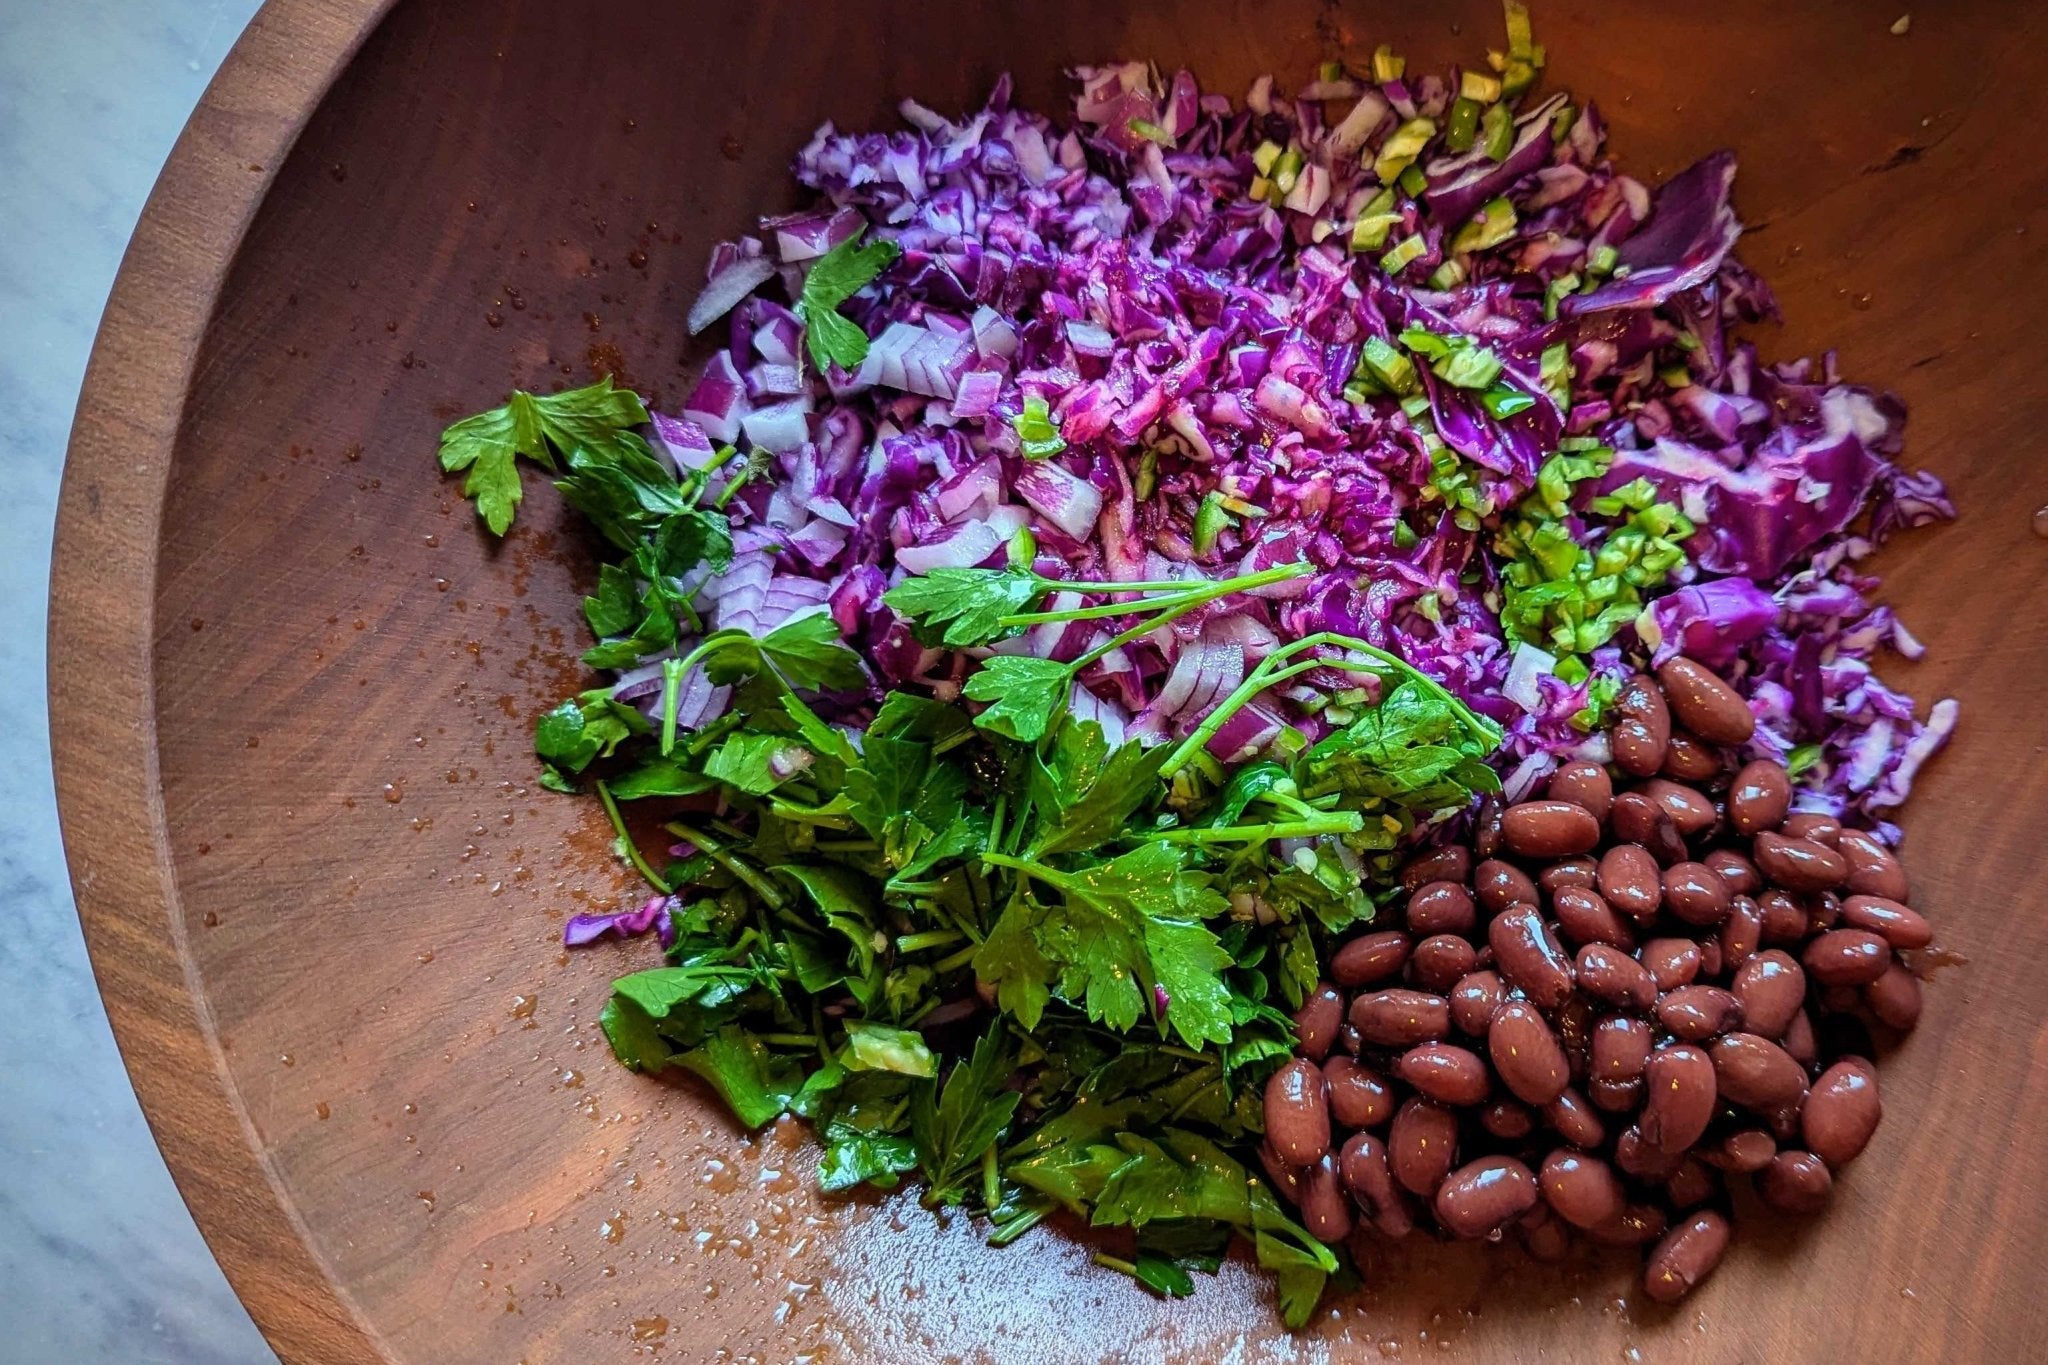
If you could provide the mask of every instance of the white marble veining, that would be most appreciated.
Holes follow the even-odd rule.
[[[141,1116],[96,992],[70,894],[52,794],[44,681],[48,556],[64,446],[94,331],[126,242],[160,166],[199,95],[257,5],[254,0],[0,0],[0,470],[6,489],[0,500],[0,634],[0,1362],[234,1363],[275,1360],[232,1293],[181,1202]]]

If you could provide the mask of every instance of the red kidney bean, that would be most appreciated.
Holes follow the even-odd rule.
[[[1389,1047],[1405,1047],[1443,1038],[1449,1029],[1448,1003],[1443,997],[1406,989],[1392,988],[1355,996],[1351,1005],[1350,1020],[1366,1042]]]
[[[1876,934],[1861,929],[1838,929],[1820,935],[1809,943],[1802,954],[1803,965],[1813,978],[1824,985],[1860,986],[1869,984],[1882,976],[1892,963],[1890,945]]]
[[[1589,811],[1573,802],[1546,800],[1525,801],[1508,807],[1503,816],[1503,837],[1509,849],[1526,857],[1560,858],[1586,852],[1596,846],[1600,838],[1600,822]]]
[[[1698,944],[1700,951],[1700,976],[1711,979],[1720,975],[1723,966],[1719,940],[1717,936],[1710,935],[1699,940]]]
[[[1572,1241],[1569,1228],[1540,1202],[1517,1222],[1516,1229],[1525,1250],[1533,1259],[1546,1264],[1560,1262],[1570,1254]]]
[[[1875,1016],[1887,1026],[1901,1032],[1908,1032],[1916,1027],[1922,1011],[1922,995],[1919,980],[1903,966],[1894,963],[1880,978],[1864,988],[1864,1002]]]
[[[1806,1148],[1835,1169],[1859,1156],[1870,1140],[1883,1114],[1875,1068],[1861,1058],[1847,1058],[1826,1069],[1813,1085],[1800,1112],[1800,1131]]]
[[[1678,1169],[1665,1181],[1666,1193],[1675,1209],[1689,1209],[1712,1200],[1720,1193],[1721,1183],[1714,1170],[1695,1157],[1687,1156],[1680,1164]]]
[[[1644,1279],[1646,1293],[1655,1301],[1668,1304],[1680,1300],[1711,1275],[1720,1262],[1729,1244],[1731,1229],[1726,1217],[1716,1211],[1704,1210],[1691,1214],[1659,1240],[1648,1257]]]
[[[1590,1080],[1587,1084],[1587,1095],[1596,1108],[1611,1114],[1627,1114],[1633,1112],[1641,1102],[1644,1086],[1640,1078],[1627,1081]]]
[[[1492,1016],[1506,997],[1506,988],[1498,974],[1488,969],[1467,974],[1451,990],[1449,1007],[1454,1022],[1461,1032],[1476,1037],[1487,1034]]]
[[[1406,916],[1408,932],[1418,937],[1447,933],[1462,934],[1470,932],[1477,922],[1476,910],[1472,896],[1461,884],[1439,881],[1422,886],[1409,899]]]
[[[1710,828],[1717,818],[1713,803],[1695,789],[1655,777],[1644,783],[1640,789],[1641,793],[1657,804],[1670,818],[1681,836],[1689,838]]]
[[[1349,1022],[1347,1009],[1346,1021],[1339,1030],[1338,1045],[1343,1051],[1355,1057],[1361,1050],[1362,1040],[1356,1028]]]
[[[1801,1009],[1795,1013],[1780,1041],[1785,1050],[1804,1066],[1812,1068],[1818,1060],[1819,1051],[1811,1016],[1807,1011]]]
[[[1656,672],[1672,714],[1685,728],[1709,744],[1734,745],[1747,742],[1754,734],[1756,722],[1746,703],[1734,689],[1711,671],[1682,655],[1666,661]]]
[[[1672,727],[1671,716],[1666,697],[1659,683],[1647,674],[1636,674],[1626,681],[1616,697],[1613,706],[1614,713],[1621,718],[1640,721],[1649,725],[1658,733],[1660,744],[1667,740]]]
[[[1553,1009],[1562,1004],[1572,991],[1573,979],[1570,963],[1556,937],[1532,906],[1513,906],[1490,922],[1488,937],[1502,977],[1542,1008]]]
[[[1837,836],[1835,846],[1850,870],[1844,885],[1849,893],[1881,896],[1903,904],[1908,898],[1908,883],[1902,866],[1896,857],[1872,835],[1862,830],[1844,829]]]
[[[1450,1173],[1437,1190],[1433,1204],[1439,1223],[1456,1237],[1475,1238],[1497,1231],[1535,1205],[1539,1196],[1535,1177],[1522,1162],[1506,1156],[1493,1156],[1474,1161]]]
[[[1498,860],[1489,860],[1480,864],[1475,873],[1475,887],[1479,901],[1488,912],[1496,914],[1517,903],[1538,904],[1538,893],[1536,883],[1519,868]]]
[[[1557,1149],[1544,1159],[1538,1171],[1538,1184],[1544,1199],[1561,1219],[1579,1228],[1591,1228],[1610,1222],[1619,1217],[1627,1201],[1622,1186],[1612,1167],[1598,1158],[1568,1149]]]
[[[1778,1154],[1759,1174],[1756,1184],[1757,1192],[1766,1204],[1783,1211],[1798,1214],[1810,1214],[1825,1206],[1831,1193],[1833,1178],[1826,1164],[1814,1154],[1800,1151],[1786,1151]]]
[[[1753,1033],[1735,1032],[1717,1041],[1711,1050],[1720,1098],[1759,1112],[1770,1112],[1787,1105],[1799,1103],[1807,1094],[1806,1070],[1776,1043]]]
[[[1258,1155],[1262,1166],[1274,1186],[1275,1190],[1289,1202],[1298,1204],[1304,1171],[1289,1167],[1272,1148],[1270,1141],[1262,1141],[1258,1148]]]
[[[1668,991],[1690,984],[1697,976],[1700,964],[1698,944],[1691,940],[1678,938],[1657,938],[1644,944],[1638,955],[1640,962],[1650,973],[1660,990]]]
[[[1339,947],[1330,962],[1330,973],[1341,986],[1355,988],[1398,976],[1406,964],[1413,948],[1408,934],[1389,930],[1360,935]]]
[[[1645,1021],[1623,1016],[1609,1016],[1599,1021],[1592,1032],[1590,1074],[1595,1081],[1628,1082],[1641,1079],[1653,1044],[1652,1030]]]
[[[1595,819],[1604,822],[1608,815],[1614,793],[1611,779],[1603,765],[1581,760],[1562,764],[1552,776],[1546,790],[1548,799],[1566,801],[1582,806],[1594,815]]]
[[[1805,932],[1810,936],[1819,935],[1836,927],[1840,919],[1841,901],[1832,891],[1824,891],[1807,896],[1807,922]]]
[[[1918,913],[1890,898],[1863,894],[1850,896],[1842,903],[1840,915],[1842,924],[1880,934],[1895,949],[1909,950],[1926,947],[1932,940],[1932,928]]]
[[[1844,1015],[1854,1010],[1863,1001],[1862,989],[1853,986],[1831,985],[1819,988],[1818,997],[1821,1008],[1832,1015]]]
[[[1715,872],[1733,895],[1754,897],[1763,887],[1763,881],[1754,865],[1747,857],[1732,849],[1717,849],[1704,854],[1700,861]]]
[[[1763,916],[1756,902],[1748,896],[1739,894],[1732,897],[1729,916],[1722,924],[1719,940],[1723,969],[1732,971],[1752,958],[1762,942]]]
[[[1598,1018],[1597,1003],[1582,994],[1575,994],[1551,1014],[1551,1021],[1570,1062],[1574,1080],[1583,1079],[1590,1051],[1592,1030]]]
[[[1689,924],[1704,927],[1719,925],[1727,917],[1732,899],[1726,884],[1717,873],[1703,863],[1688,861],[1678,863],[1664,870],[1662,878],[1665,907],[1677,918]]]
[[[1768,882],[1799,892],[1819,892],[1840,885],[1847,877],[1847,864],[1840,855],[1820,844],[1767,831],[1757,835],[1753,844],[1753,860]]]
[[[1455,1163],[1458,1123],[1449,1110],[1422,1098],[1411,1098],[1396,1113],[1387,1143],[1388,1161],[1396,1181],[1404,1188],[1427,1199],[1433,1195]]]
[[[1461,885],[1469,882],[1472,871],[1472,856],[1469,849],[1460,844],[1446,844],[1417,855],[1404,864],[1400,875],[1401,885],[1405,891],[1412,893],[1433,882],[1443,881]]]
[[[1267,1140],[1279,1158],[1293,1167],[1307,1166],[1329,1149],[1331,1134],[1327,1087],[1322,1071],[1315,1064],[1302,1058],[1284,1064],[1269,1080],[1263,1096]]]
[[[1617,722],[1610,731],[1610,745],[1616,765],[1632,776],[1647,777],[1660,771],[1668,751],[1668,733],[1661,734],[1648,722],[1624,718]]]
[[[1790,955],[1779,949],[1761,951],[1735,970],[1730,990],[1742,1004],[1746,1029],[1768,1039],[1781,1039],[1804,1003],[1806,988],[1805,972]]]
[[[1579,988],[1591,996],[1618,1009],[1646,1012],[1652,1007],[1658,994],[1655,980],[1642,965],[1619,949],[1605,945],[1589,943],[1580,949],[1575,959],[1575,974]]]
[[[1616,841],[1641,846],[1659,863],[1682,860],[1686,855],[1682,839],[1677,834],[1675,825],[1662,807],[1641,792],[1631,791],[1616,795],[1610,814],[1610,824]],[[1675,856],[1665,859],[1664,850],[1677,849]]]
[[[1644,1245],[1655,1241],[1663,1235],[1667,1225],[1667,1217],[1663,1210],[1649,1204],[1629,1204],[1615,1220],[1584,1232],[1589,1238],[1599,1244],[1612,1247],[1630,1247]]]
[[[1672,734],[1660,772],[1663,776],[1686,783],[1703,783],[1718,777],[1722,771],[1721,759],[1716,749],[1692,735],[1676,730]]]
[[[1738,1028],[1742,1021],[1742,1008],[1738,999],[1730,992],[1713,986],[1692,985],[1680,987],[1666,993],[1654,1008],[1657,1019],[1671,1034],[1688,1041],[1698,1042]]]
[[[1661,1182],[1677,1172],[1687,1158],[1684,1150],[1663,1151],[1652,1145],[1637,1126],[1623,1131],[1616,1143],[1614,1161],[1620,1169],[1636,1179],[1651,1183]]]
[[[1736,832],[1746,837],[1777,828],[1784,819],[1789,808],[1792,789],[1789,775],[1783,766],[1769,760],[1754,760],[1737,772],[1728,793],[1727,807],[1730,824]]]
[[[1481,1111],[1481,1125],[1492,1135],[1507,1141],[1515,1141],[1527,1136],[1535,1127],[1534,1115],[1524,1106],[1514,1100],[1501,1099],[1488,1105]]]
[[[1332,1056],[1322,1065],[1327,1088],[1330,1115],[1336,1124],[1348,1130],[1375,1127],[1387,1121],[1394,1112],[1395,1104],[1393,1092],[1387,1081],[1374,1070],[1348,1056]]]
[[[1548,1105],[1564,1091],[1570,1080],[1568,1061],[1561,1043],[1541,1013],[1528,1002],[1511,1000],[1501,1006],[1493,1015],[1488,1032],[1488,1050],[1503,1085],[1520,1100],[1535,1106]]]
[[[1490,1080],[1485,1062],[1474,1052],[1452,1044],[1428,1043],[1409,1049],[1395,1062],[1394,1073],[1425,1097],[1449,1106],[1470,1106],[1482,1103],[1490,1090]]]
[[[1502,849],[1501,822],[1504,805],[1497,794],[1489,793],[1481,798],[1475,817],[1472,838],[1472,853],[1477,858],[1483,860],[1495,858]]]
[[[1698,1047],[1681,1043],[1662,1046],[1653,1051],[1645,1067],[1646,1100],[1639,1124],[1644,1138],[1659,1149],[1670,1152],[1682,1151],[1697,1142],[1712,1117],[1718,1096],[1712,1059]]]
[[[1752,1173],[1763,1170],[1777,1154],[1777,1143],[1771,1133],[1761,1129],[1743,1129],[1728,1134],[1713,1148],[1702,1152],[1702,1159],[1724,1170],[1740,1173]]]
[[[1658,864],[1648,850],[1637,844],[1621,843],[1608,849],[1599,862],[1596,875],[1596,890],[1616,909],[1638,920],[1649,920],[1662,904],[1663,889]]]
[[[1321,982],[1305,999],[1293,1016],[1298,1052],[1318,1062],[1328,1056],[1344,1020],[1345,997],[1329,982]]]
[[[1597,1114],[1578,1092],[1568,1088],[1542,1110],[1544,1119],[1559,1136],[1572,1146],[1587,1150],[1597,1147],[1605,1140],[1605,1129]]]
[[[1763,916],[1763,941],[1769,944],[1800,942],[1806,935],[1808,924],[1807,908],[1793,894],[1777,889],[1766,889],[1758,895],[1757,901]]]
[[[1794,812],[1786,817],[1780,827],[1780,832],[1790,838],[1803,839],[1833,850],[1843,828],[1834,817],[1819,812]]]
[[[1412,1230],[1413,1224],[1405,1202],[1391,1175],[1385,1145],[1370,1133],[1357,1133],[1347,1140],[1339,1156],[1339,1171],[1345,1185],[1357,1201],[1370,1215],[1376,1228],[1384,1235],[1398,1240]]]
[[[1552,907],[1562,938],[1575,944],[1602,943],[1627,951],[1634,949],[1635,940],[1629,926],[1598,892],[1577,886],[1568,886],[1554,893]]]
[[[1581,856],[1563,859],[1542,871],[1538,879],[1539,884],[1546,894],[1553,896],[1564,890],[1572,888],[1591,888],[1596,884],[1597,864],[1590,858]]]
[[[1454,934],[1444,933],[1431,936],[1417,944],[1410,961],[1409,971],[1415,982],[1431,992],[1442,994],[1475,968],[1477,952],[1467,940]]]
[[[1326,1153],[1303,1174],[1297,1201],[1303,1224],[1311,1235],[1326,1243],[1341,1242],[1352,1229],[1351,1201],[1346,1195],[1334,1155]]]

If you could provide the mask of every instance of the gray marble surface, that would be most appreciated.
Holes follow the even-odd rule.
[[[173,1185],[138,1108],[101,1005],[74,912],[54,808],[45,703],[45,615],[51,530],[66,439],[91,342],[120,257],[157,172],[203,88],[258,4],[249,0],[0,0],[0,450],[0,575],[0,948],[0,1362],[254,1362],[274,1360],[213,1261]]]

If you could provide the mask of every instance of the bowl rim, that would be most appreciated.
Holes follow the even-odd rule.
[[[310,116],[396,0],[265,0],[208,85],[154,184],[124,256],[98,329],[74,417],[58,501],[49,604],[47,689],[57,804],[73,891],[95,976],[128,1073],[161,1153],[192,1215],[232,1286],[273,1349],[285,1360],[374,1361],[393,1358],[368,1320],[324,1265],[288,1198],[227,1068],[210,1006],[200,992],[172,873],[160,775],[153,681],[158,538],[171,463],[200,347],[249,225]]]

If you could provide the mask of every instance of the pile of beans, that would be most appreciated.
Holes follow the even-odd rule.
[[[1560,1259],[1578,1236],[1600,1245],[1648,1247],[1645,1288],[1656,1301],[1676,1301],[1713,1271],[1729,1242],[1725,1178],[1747,1174],[1770,1207],[1807,1215],[1827,1204],[1836,1172],[1864,1149],[1882,1115],[1870,1025],[1909,1031],[1921,1014],[1920,984],[1898,955],[1930,943],[1929,924],[1910,907],[1901,864],[1873,837],[1816,814],[1790,813],[1791,783],[1783,766],[1762,760],[1735,769],[1728,750],[1751,738],[1755,721],[1737,694],[1706,668],[1679,658],[1629,684],[1614,706],[1613,768],[1582,761],[1558,769],[1543,798],[1482,809],[1469,843],[1436,847],[1406,866],[1397,927],[1373,928],[1336,948],[1325,980],[1296,1015],[1297,1056],[1273,1076],[1264,1094],[1266,1169],[1314,1234],[1332,1244],[1368,1232],[1396,1240],[1431,1225],[1455,1237],[1498,1239],[1511,1230],[1537,1259]]]

